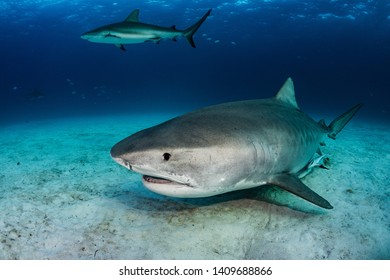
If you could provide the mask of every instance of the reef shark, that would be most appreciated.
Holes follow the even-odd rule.
[[[188,28],[183,30],[177,30],[174,24],[172,27],[164,27],[143,23],[139,21],[139,9],[137,9],[132,11],[124,21],[103,26],[87,32],[80,37],[91,42],[114,44],[122,50],[126,50],[123,44],[133,44],[147,42],[153,42],[158,43],[164,39],[170,39],[176,42],[178,37],[185,37],[193,48],[196,48],[193,38],[195,33],[210,14],[211,10],[207,11],[203,17],[197,22]]]
[[[187,198],[215,196],[223,193],[266,185],[274,185],[290,192],[314,204],[327,209],[333,208],[329,202],[313,191],[300,180],[300,174],[306,174],[308,169],[318,164],[319,147],[327,135],[334,140],[336,136],[363,105],[358,104],[337,118],[328,127],[323,120],[316,122],[300,110],[297,104],[292,79],[288,78],[275,97],[266,99],[251,100],[226,103],[203,108],[175,118],[150,128],[137,132],[114,145],[111,150],[111,157],[120,165],[143,175],[142,181],[146,188],[157,193],[169,196]]]

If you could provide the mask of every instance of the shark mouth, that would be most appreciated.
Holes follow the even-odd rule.
[[[142,181],[143,185],[148,189],[156,193],[163,195],[174,197],[184,198],[195,197],[199,197],[197,189],[191,186],[191,185],[174,180],[158,177],[147,175],[142,175]]]
[[[174,186],[191,187],[190,185],[185,183],[174,180],[169,179],[160,177],[157,177],[149,175],[145,175],[143,174],[142,180],[144,184],[166,185]]]
[[[180,184],[180,183],[169,180],[162,178],[155,177],[146,175],[143,175],[143,180],[150,183],[157,184]]]

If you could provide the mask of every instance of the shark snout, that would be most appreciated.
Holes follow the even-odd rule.
[[[101,33],[94,30],[90,31],[89,31],[82,34],[81,37],[83,39],[90,41],[99,37],[102,35]]]
[[[92,37],[91,36],[88,32],[81,35],[82,40],[83,39],[88,40]]]
[[[132,167],[129,162],[121,158],[117,157],[112,157],[114,161],[121,165],[130,170],[132,170]]]

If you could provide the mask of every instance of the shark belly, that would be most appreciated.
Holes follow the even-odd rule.
[[[131,44],[142,43],[147,41],[150,40],[150,35],[146,34],[123,34],[111,32],[106,35],[101,37],[94,37],[89,39],[90,42],[98,43],[115,44]]]
[[[112,42],[110,43],[117,44],[133,44],[142,43],[147,41],[150,40],[151,36],[148,34],[125,34],[121,35],[116,39],[112,40]]]
[[[162,31],[148,32],[144,31],[144,32],[140,31],[136,33],[111,33],[105,36],[104,38],[98,39],[94,42],[100,43],[119,44],[135,44],[147,42],[154,42],[158,43],[162,40],[167,39],[175,40],[183,34],[179,32]]]

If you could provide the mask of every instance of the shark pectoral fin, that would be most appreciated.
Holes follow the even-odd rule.
[[[126,49],[123,44],[116,44],[114,45],[123,51],[126,51]]]
[[[301,182],[299,178],[293,175],[289,174],[279,174],[272,177],[267,183],[277,186],[298,196],[320,207],[327,209],[332,209],[333,207],[329,202],[313,191],[311,189]]]

